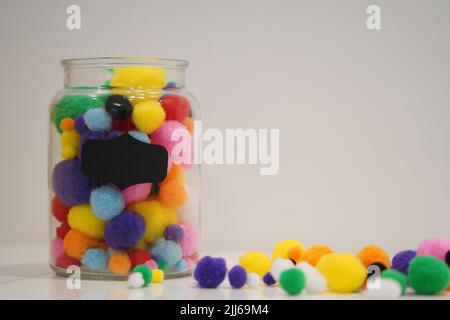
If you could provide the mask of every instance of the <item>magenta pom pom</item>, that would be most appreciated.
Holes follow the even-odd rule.
[[[63,239],[59,238],[54,238],[51,242],[51,250],[50,255],[52,263],[54,263],[64,254],[63,243]]]
[[[198,283],[200,287],[207,288],[216,288],[222,283],[225,278],[227,272],[226,263],[223,258],[214,258],[209,256],[205,256],[199,260],[194,272],[194,278]]]
[[[183,238],[180,243],[183,257],[188,257],[195,253],[197,251],[198,243],[198,234],[195,228],[188,224],[183,224],[179,226],[181,226],[183,230]]]
[[[122,194],[126,205],[137,202],[145,200],[150,193],[152,185],[151,183],[142,183],[134,185],[133,185],[123,190]]]
[[[178,133],[184,133],[183,136],[190,136],[190,135],[185,126],[179,122],[174,120],[170,120],[164,122],[161,126],[150,135],[152,144],[158,144],[164,146],[167,150],[170,156],[172,155],[172,150],[182,139]],[[177,130],[177,138],[172,139],[172,134]]]
[[[438,238],[432,238],[422,241],[419,245],[419,247],[417,251],[417,255],[424,255],[433,256],[443,261],[445,261],[445,257],[447,252],[450,250],[450,241],[446,239]]]

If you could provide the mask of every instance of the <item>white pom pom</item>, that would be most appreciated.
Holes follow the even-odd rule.
[[[130,273],[128,280],[129,286],[132,288],[139,288],[143,287],[145,282],[140,272],[135,272],[131,274]]]
[[[399,299],[402,293],[402,289],[400,285],[394,280],[390,279],[384,279],[380,279],[380,283],[379,287],[375,287],[371,289],[367,289],[362,292],[363,298],[369,300],[392,300]]]
[[[287,269],[292,268],[294,265],[292,261],[288,259],[280,258],[278,258],[273,261],[270,272],[275,280],[278,282],[280,276],[283,271]]]
[[[319,273],[315,267],[311,266],[308,262],[304,261],[296,265],[295,267],[301,270],[306,275],[312,275],[319,274]]]
[[[257,288],[260,284],[261,280],[260,276],[256,273],[248,273],[247,276],[247,285],[251,288]]]
[[[325,277],[324,277],[319,273],[315,273],[317,274],[307,274],[306,277],[306,290],[307,292],[312,294],[316,294],[324,292],[327,288],[327,283]]]

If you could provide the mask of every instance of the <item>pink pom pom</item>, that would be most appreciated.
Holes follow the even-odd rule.
[[[179,143],[185,143],[184,137],[190,137],[190,133],[189,133],[184,125],[177,121],[173,120],[169,120],[164,122],[161,126],[150,135],[152,144],[158,144],[163,146],[168,150],[169,156],[173,156],[172,153],[173,148]],[[177,130],[176,138],[172,139],[172,134]],[[184,152],[179,152],[181,156]],[[193,154],[191,150],[191,159]],[[192,140],[190,145],[192,146]]]
[[[417,251],[417,255],[424,255],[433,256],[438,258],[443,261],[445,261],[445,258],[446,254],[450,249],[450,241],[445,239],[439,238],[433,238],[422,241],[419,245],[419,247]]]
[[[152,184],[150,183],[141,183],[129,187],[124,190],[122,194],[126,205],[137,202],[145,200],[149,194],[151,190]]]
[[[183,225],[179,225],[183,228],[184,234],[184,236],[180,244],[181,244],[182,253],[183,257],[188,257],[190,256],[197,251],[198,243],[198,233],[196,229],[190,225],[188,224],[181,224]]]
[[[146,267],[147,266],[151,269],[158,269],[158,265],[155,260],[151,259],[145,262]]]
[[[51,242],[51,253],[50,251],[51,261],[52,263],[56,263],[57,260],[62,256],[64,252],[63,245],[63,239],[59,238],[54,238]]]

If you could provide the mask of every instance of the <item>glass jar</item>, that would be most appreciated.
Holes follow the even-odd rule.
[[[67,268],[72,265],[79,266],[82,278],[109,279],[125,279],[134,266],[143,264],[163,270],[166,278],[189,275],[198,259],[198,248],[200,217],[199,189],[200,185],[200,167],[193,162],[194,120],[199,120],[199,108],[194,98],[185,88],[185,72],[188,62],[180,60],[141,58],[88,58],[65,60],[60,63],[64,69],[64,89],[57,93],[51,104],[50,113],[49,174],[51,220],[50,227],[51,239],[50,266],[59,275],[67,276]]]

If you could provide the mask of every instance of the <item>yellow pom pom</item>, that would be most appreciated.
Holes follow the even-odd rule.
[[[330,253],[322,257],[317,264],[316,268],[326,279],[330,290],[334,292],[347,293],[356,291],[363,285],[366,279],[366,269],[359,259],[351,254],[343,253]]]
[[[162,270],[158,269],[153,269],[152,272],[152,283],[160,283],[164,281],[164,272]]]
[[[176,211],[172,209],[166,207],[162,205],[159,201],[155,200],[149,200],[145,201],[139,202],[133,204],[129,206],[128,210],[134,211],[140,214],[144,219],[146,224],[146,228],[144,236],[145,241],[150,245],[159,238],[163,237],[165,229],[171,224],[175,224],[178,223],[178,219]]]
[[[95,239],[102,240],[104,239],[104,231],[106,222],[99,219],[94,215],[89,204],[81,204],[73,207],[69,210],[68,217],[68,223],[71,228],[78,230],[91,237]]]
[[[65,146],[67,147],[62,147],[61,152],[61,157],[65,160],[67,160],[74,159],[77,154],[77,149],[74,149],[76,148],[69,146]]]
[[[251,251],[253,252],[248,252],[244,254],[244,255],[240,257],[239,265],[243,267],[248,273],[256,273],[262,277],[270,270],[271,264],[270,257],[265,254],[261,252]]]
[[[289,250],[293,247],[300,247],[301,250],[304,251],[304,245],[300,242],[296,240],[288,239],[287,240],[283,240],[279,242],[276,244],[272,254],[272,260],[276,260],[274,259],[279,258],[289,259],[288,254],[289,254]]]
[[[157,129],[160,125],[161,126],[165,119],[165,112],[160,103],[156,101],[145,101],[137,104],[134,108],[132,114],[132,120],[133,122],[139,130],[145,133],[150,133]]]
[[[76,148],[78,148],[80,144],[80,136],[76,130],[70,130],[68,131],[64,131],[61,136],[61,145],[64,146],[70,146]]]
[[[115,87],[147,88],[163,88],[166,84],[166,71],[164,68],[157,66],[129,66],[125,67],[120,67],[114,68],[113,72],[113,76],[110,81],[110,86]]]

